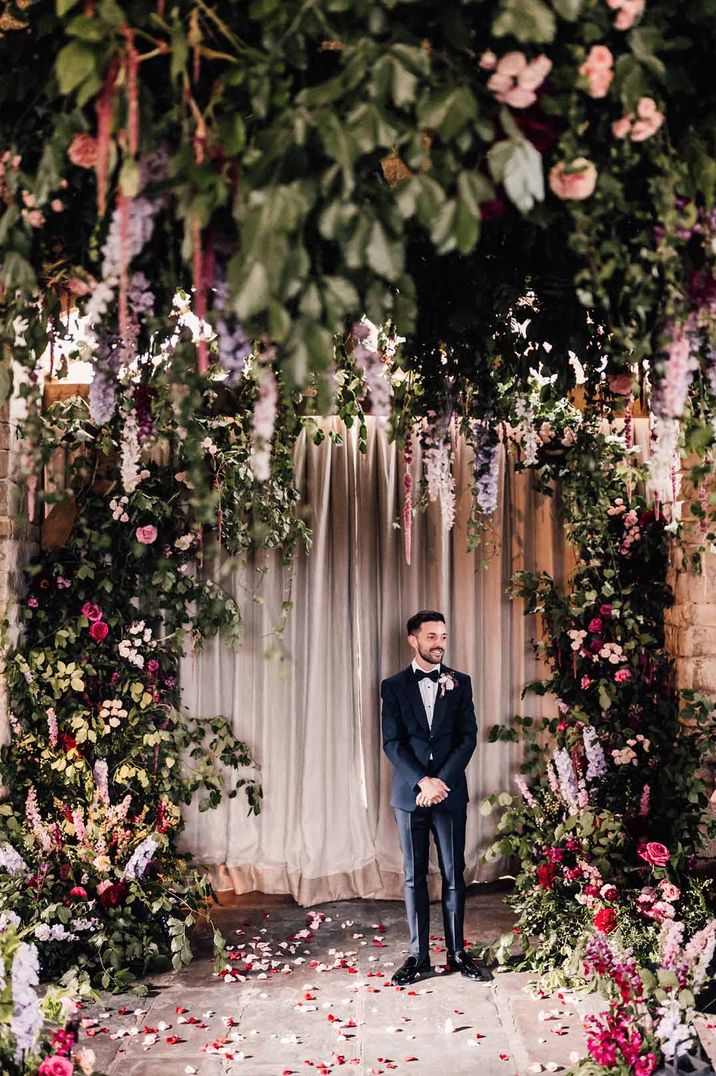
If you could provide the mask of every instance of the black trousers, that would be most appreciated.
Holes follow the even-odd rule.
[[[427,880],[429,856],[429,839],[432,832],[436,845],[442,880],[442,911],[446,944],[449,952],[460,950],[464,947],[464,905],[465,901],[464,860],[466,809],[450,812],[430,807],[417,807],[412,813],[395,808],[405,874],[404,893],[411,944],[411,954],[422,961],[429,957],[429,923],[430,913]]]

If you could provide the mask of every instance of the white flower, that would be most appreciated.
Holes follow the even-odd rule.
[[[46,923],[41,923],[34,929],[34,935],[38,940],[43,942],[60,941],[72,941],[77,940],[77,936],[67,930],[62,923],[50,925]]]
[[[18,315],[13,321],[12,326],[14,334],[14,346],[18,348],[25,347],[27,346],[25,335],[29,327],[29,321],[26,319]]]
[[[10,844],[5,843],[0,846],[0,869],[4,869],[12,874],[25,872],[27,867],[21,856],[17,852]]]
[[[13,960],[11,974],[11,985],[13,1008],[11,1023],[11,1029],[15,1039],[15,1060],[20,1062],[25,1052],[34,1048],[43,1025],[38,996],[34,988],[39,983],[39,965],[37,948],[31,943],[21,942],[17,949]]]
[[[150,835],[139,844],[133,853],[126,865],[123,873],[124,877],[135,879],[143,877],[147,867],[159,845],[156,837]]]
[[[194,534],[188,533],[176,539],[174,546],[181,551],[186,551],[194,544]]]

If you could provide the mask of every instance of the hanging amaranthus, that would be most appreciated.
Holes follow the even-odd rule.
[[[130,153],[134,156],[139,152],[140,123],[139,100],[139,58],[137,50],[134,44],[134,31],[126,25],[123,30],[127,44],[125,63],[126,89],[128,117],[128,125],[129,147]]]
[[[117,92],[116,82],[119,66],[118,58],[113,57],[107,69],[103,86],[96,103],[96,108],[98,121],[97,136],[97,161],[96,165],[97,183],[97,200],[99,216],[104,216],[106,208],[112,120],[114,100]]]
[[[403,479],[403,493],[404,497],[402,514],[405,556],[407,565],[411,565],[412,529],[413,512],[412,503],[412,495],[413,481],[411,468],[413,460],[413,447],[412,434],[409,434],[404,452],[405,469]]]

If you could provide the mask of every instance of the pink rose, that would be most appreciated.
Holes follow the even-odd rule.
[[[78,133],[73,138],[68,149],[68,156],[71,162],[79,167],[88,168],[92,168],[96,166],[98,157],[97,142],[96,138],[86,133]]]
[[[637,118],[632,127],[630,135],[632,141],[637,142],[644,141],[653,135],[662,125],[664,121],[664,114],[659,111],[653,99],[649,97],[642,97],[637,104],[636,114]]]
[[[597,171],[593,163],[584,158],[579,157],[570,162],[559,162],[552,167],[549,174],[549,187],[557,197],[567,200],[583,200],[591,196],[594,191],[597,180]]]
[[[666,846],[658,842],[646,842],[639,845],[637,849],[638,856],[653,866],[663,867],[667,864],[670,858],[670,852]]]
[[[58,1055],[54,1055],[43,1060],[38,1069],[38,1076],[72,1076],[75,1067],[69,1058]]]
[[[586,675],[582,677],[580,682],[580,686],[582,690],[587,690],[593,681]]]
[[[138,542],[145,545],[149,545],[156,541],[158,534],[156,526],[152,525],[145,525],[137,528],[135,533]]]
[[[99,643],[103,642],[107,637],[109,629],[107,624],[103,621],[98,621],[90,625],[89,632],[90,635],[93,640]]]
[[[601,98],[606,96],[613,77],[613,57],[609,48],[603,45],[594,45],[591,49],[586,61],[579,67],[579,72],[588,82],[590,95],[594,98]]]
[[[588,630],[593,633],[597,634],[601,632],[603,628],[603,621],[599,617],[595,617],[588,623]]]
[[[664,900],[670,902],[677,901],[680,897],[680,889],[668,880],[662,880],[658,886]]]
[[[621,668],[615,672],[614,679],[616,683],[620,683],[625,682],[631,679],[631,674],[630,670],[625,668]]]
[[[81,610],[82,614],[91,622],[96,622],[101,620],[103,616],[103,613],[99,606],[93,603],[85,602]]]
[[[534,104],[537,98],[535,91],[542,83],[552,67],[552,62],[544,54],[529,62],[523,52],[514,51],[505,54],[494,66],[494,54],[488,53],[484,54],[481,66],[494,71],[486,85],[497,100],[514,108],[526,108]]]
[[[74,898],[81,899],[87,899],[88,895],[87,890],[82,886],[74,886],[70,891],[69,895]]]
[[[614,24],[615,29],[625,31],[631,28],[636,20],[643,13],[645,6],[645,0],[606,0],[607,6],[618,12]]]

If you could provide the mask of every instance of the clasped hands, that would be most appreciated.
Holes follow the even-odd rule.
[[[416,798],[416,805],[419,807],[425,807],[432,806],[443,801],[447,796],[450,790],[446,783],[439,778],[435,777],[425,777],[419,783],[420,791]]]

